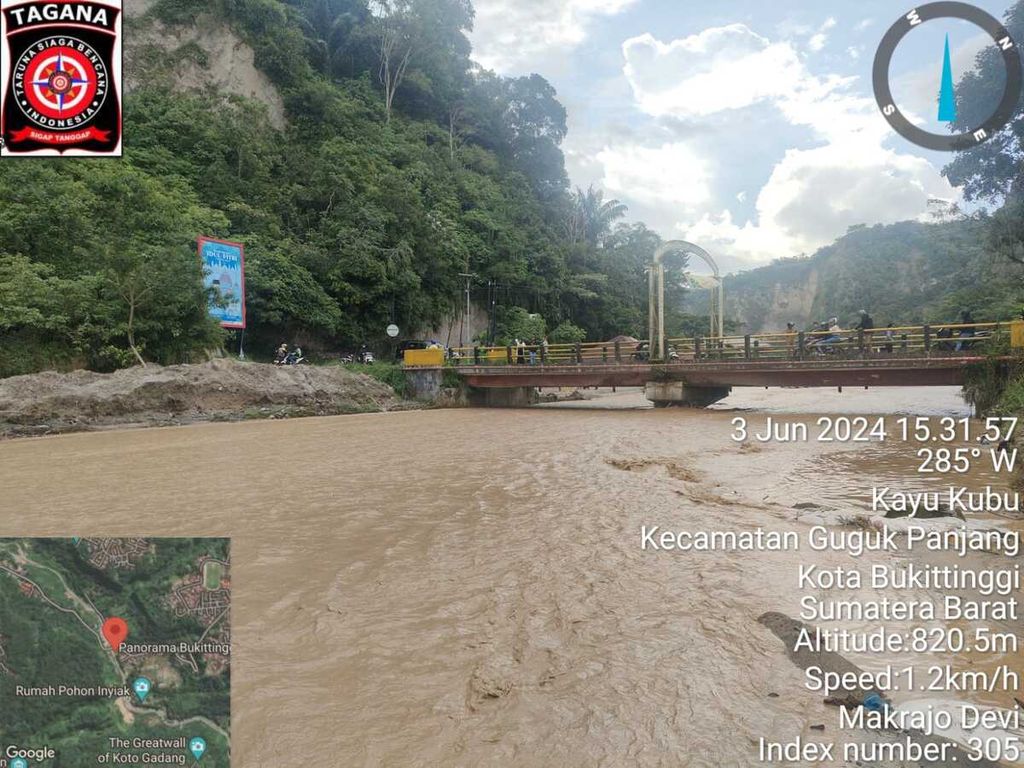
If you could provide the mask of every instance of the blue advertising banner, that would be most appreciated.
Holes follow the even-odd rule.
[[[242,244],[216,240],[200,236],[198,240],[198,249],[203,271],[204,286],[215,290],[222,300],[211,304],[209,311],[212,316],[218,319],[223,328],[244,329],[246,325],[245,300],[244,250]]]

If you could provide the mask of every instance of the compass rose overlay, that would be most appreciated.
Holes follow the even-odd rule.
[[[873,87],[877,104],[884,117],[895,131],[909,141],[926,149],[938,151],[962,151],[981,144],[997,133],[1010,121],[1019,103],[1022,91],[1021,57],[1016,43],[1003,24],[982,9],[966,3],[947,0],[920,5],[903,16],[887,31],[877,50],[873,67]],[[930,132],[916,126],[900,111],[893,98],[889,78],[893,55],[904,37],[920,25],[942,19],[960,19],[971,23],[988,33],[1001,56],[1007,72],[1006,84],[1000,103],[988,119],[962,133],[945,135]],[[955,113],[955,96],[952,92],[952,76],[944,62],[942,98],[947,102],[940,115],[940,119],[950,123]]]
[[[25,52],[15,67],[14,95],[21,111],[35,124],[45,128],[59,130],[81,128],[97,114],[107,95],[107,75],[104,63],[96,51],[80,40],[62,36],[42,40]]]

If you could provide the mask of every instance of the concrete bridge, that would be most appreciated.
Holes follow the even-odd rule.
[[[1011,325],[990,323],[967,326],[924,326],[843,332],[829,342],[820,334],[772,334],[714,339],[668,339],[662,360],[649,360],[643,342],[480,348],[453,351],[446,359],[442,350],[426,350],[406,358],[406,370],[415,391],[429,398],[432,389],[440,388],[446,370],[458,376],[474,404],[495,407],[524,406],[534,401],[537,388],[570,387],[645,387],[647,398],[659,406],[676,405],[705,406],[727,397],[733,387],[846,387],[962,385],[967,368],[986,359],[981,347]],[[1024,336],[1024,327],[1017,327],[1014,335]]]

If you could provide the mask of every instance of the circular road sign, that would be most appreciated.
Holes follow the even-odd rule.
[[[999,132],[1011,119],[1019,103],[1022,90],[1022,63],[1017,45],[1004,25],[981,8],[962,2],[942,1],[919,6],[902,17],[885,34],[876,53],[873,68],[873,86],[877,105],[892,128],[909,141],[926,149],[940,151],[962,151],[979,145]],[[959,134],[936,134],[918,127],[905,117],[894,103],[889,80],[890,63],[898,45],[909,32],[924,23],[943,18],[953,18],[967,21],[979,27],[989,35],[1001,54],[1006,71],[1006,82],[1001,101],[990,117],[979,125]]]
[[[391,338],[396,338],[400,335],[400,330],[398,326],[394,324],[390,324],[386,330],[387,335]]]

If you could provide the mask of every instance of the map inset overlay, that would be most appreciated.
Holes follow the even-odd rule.
[[[230,765],[230,630],[231,585],[230,540],[225,538],[125,539],[93,538],[44,539],[11,538],[0,542],[0,768],[23,765],[68,768],[102,765]],[[127,636],[113,641],[104,634],[104,623],[119,618],[127,625]]]

